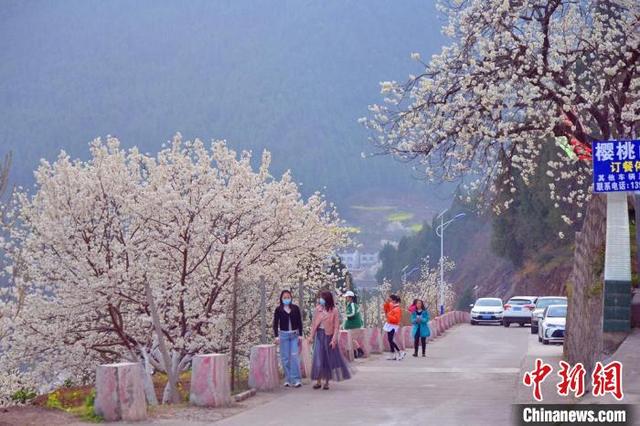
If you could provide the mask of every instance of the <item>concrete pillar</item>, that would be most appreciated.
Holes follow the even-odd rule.
[[[353,350],[352,338],[350,330],[341,330],[339,337],[339,344],[340,350],[343,355],[345,359],[351,362],[355,360]]]
[[[631,308],[631,257],[627,194],[623,192],[607,193],[606,243],[604,276],[605,280],[603,303],[603,331],[610,334],[604,336],[606,340],[613,340],[613,346],[617,346],[630,330]]]
[[[439,335],[437,327],[434,320],[431,320],[428,322],[428,326],[430,330],[430,335],[429,340],[434,339],[438,337]]]
[[[312,361],[311,346],[306,339],[302,339],[300,346],[300,369],[302,378],[310,379],[311,375]]]
[[[382,340],[382,331],[378,328],[369,328],[365,329],[365,331],[369,345],[371,353],[382,353],[384,350],[384,346]]]
[[[414,340],[412,336],[412,326],[404,326],[400,328],[400,333],[402,336],[403,340],[405,349],[410,349],[414,348]]]
[[[228,366],[228,354],[203,354],[194,356],[192,363],[192,371],[190,387],[190,403],[197,406],[210,407],[219,407],[231,404],[230,380]]]
[[[366,329],[363,328],[359,329],[353,329],[349,330],[351,333],[352,339],[356,341],[361,349],[363,350],[365,358],[370,356],[371,350],[370,342],[367,337]]]
[[[279,388],[279,376],[276,347],[274,344],[266,344],[253,346],[250,353],[249,380],[249,386],[260,391],[269,391]]]
[[[124,362],[120,363],[99,365],[96,374],[96,395],[94,408],[95,412],[107,421],[136,421],[145,420],[147,413],[147,408],[143,383],[143,366],[139,363]]]
[[[387,335],[387,332],[382,329],[380,329],[382,343],[383,345],[383,350],[386,352],[390,352],[390,348]]]

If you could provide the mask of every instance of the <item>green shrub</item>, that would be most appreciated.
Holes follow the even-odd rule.
[[[63,409],[62,405],[59,399],[59,396],[57,391],[50,393],[47,398],[46,407],[50,408]]]
[[[11,400],[17,402],[21,403],[23,404],[37,396],[34,390],[22,388],[21,389],[17,391],[12,395],[11,396]]]

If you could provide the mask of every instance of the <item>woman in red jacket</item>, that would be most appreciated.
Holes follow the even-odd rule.
[[[398,347],[394,340],[394,334],[398,331],[402,315],[400,304],[400,297],[392,293],[384,303],[384,311],[386,315],[386,322],[383,328],[387,333],[391,355],[387,360],[402,360],[405,356],[407,354]]]

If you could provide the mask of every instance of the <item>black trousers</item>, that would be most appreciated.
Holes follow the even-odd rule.
[[[426,337],[420,337],[420,333],[416,333],[416,335],[414,338],[414,344],[415,352],[417,355],[419,346],[418,347],[419,342],[421,343],[422,351],[423,354],[425,354],[426,348]]]
[[[387,334],[390,350],[392,353],[397,352],[395,351],[400,352],[400,348],[397,345],[394,340],[395,331],[393,328],[391,331],[387,332]]]

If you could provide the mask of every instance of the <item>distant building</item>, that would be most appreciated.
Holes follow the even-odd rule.
[[[361,253],[357,250],[356,250],[352,252],[346,252],[338,253],[338,257],[339,256],[350,271],[357,271],[369,269],[377,265],[378,263],[378,253]]]

